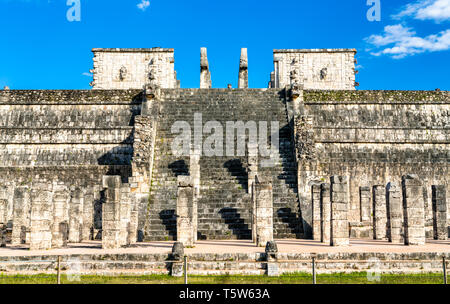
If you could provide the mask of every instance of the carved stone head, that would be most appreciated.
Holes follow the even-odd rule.
[[[171,258],[174,260],[180,260],[183,258],[184,254],[184,247],[183,243],[179,242],[175,242],[172,248]]]
[[[151,82],[152,81],[156,79],[156,75],[154,74],[156,74],[154,69],[151,69],[148,74],[148,78]]]
[[[297,70],[296,69],[292,69],[294,70],[291,70],[290,75],[290,79],[293,80],[297,80],[299,79],[299,75]]]
[[[122,66],[119,71],[119,77],[120,81],[122,81],[126,79],[127,74],[127,70],[125,66]]]
[[[327,68],[322,68],[324,69],[321,69],[320,73],[320,77],[321,79],[325,79],[326,78],[328,73]]]

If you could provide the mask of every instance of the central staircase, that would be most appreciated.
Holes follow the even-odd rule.
[[[279,129],[280,146],[275,166],[264,168],[259,166],[258,175],[273,178],[274,216],[274,238],[289,238],[302,237],[303,231],[297,193],[297,171],[295,161],[292,131],[287,120],[283,92],[275,89],[166,89],[162,91],[161,111],[158,123],[150,198],[145,240],[176,240],[176,219],[177,175],[189,175],[189,157],[177,157],[172,154],[172,140],[179,135],[171,132],[172,125],[177,121],[185,121],[189,123],[193,134],[195,113],[202,113],[203,126],[207,121],[218,121],[222,125],[224,132],[224,154],[225,156],[226,121],[256,122],[267,121],[269,129],[272,121],[279,121]],[[200,160],[201,176],[200,197],[198,203],[198,239],[251,239],[251,196],[248,192],[247,156],[224,157],[212,157],[202,156]],[[203,135],[203,139],[207,138],[209,134]]]

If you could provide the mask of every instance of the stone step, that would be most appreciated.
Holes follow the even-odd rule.
[[[218,121],[224,126],[227,121],[267,121],[278,120],[280,124],[280,146],[274,168],[260,168],[260,173],[273,177],[274,217],[274,225],[285,233],[298,234],[296,222],[300,221],[296,212],[287,210],[295,210],[298,203],[297,192],[297,178],[295,158],[293,153],[292,132],[287,123],[284,101],[277,90],[212,90],[174,90],[164,97],[161,106],[160,122],[158,126],[154,162],[150,212],[150,232],[166,227],[176,230],[174,212],[176,208],[177,175],[189,175],[189,157],[175,157],[172,153],[171,143],[178,134],[172,134],[171,129],[174,122],[180,120],[193,123],[194,113],[202,113],[203,123],[212,120]],[[200,198],[198,204],[199,229],[205,238],[212,239],[240,238],[244,235],[248,238],[252,202],[248,192],[247,157],[227,157],[202,157],[200,161],[201,179]],[[172,231],[160,231],[155,237],[171,237]],[[203,229],[202,224],[206,227],[220,227],[220,229]],[[158,225],[158,229],[153,229],[151,224]],[[163,216],[166,226],[161,223]],[[234,144],[239,141],[235,137]]]

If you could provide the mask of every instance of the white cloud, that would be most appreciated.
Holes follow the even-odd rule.
[[[415,2],[407,5],[402,8],[401,12],[391,17],[395,19],[400,19],[404,17],[409,16],[419,20],[434,20],[435,22],[450,21],[450,0],[419,0]]]
[[[372,35],[365,40],[377,48],[385,48],[371,54],[375,56],[388,55],[395,59],[400,59],[405,57],[411,55],[427,52],[445,51],[450,49],[450,29],[445,30],[437,34],[433,34],[425,37],[418,37],[415,31],[411,28],[405,27],[402,24],[386,26],[382,35]]]
[[[84,72],[81,74],[84,76],[91,77],[94,75],[92,73]]]
[[[150,1],[146,0],[140,0],[142,1],[138,4],[137,5],[137,6],[140,10],[145,11],[150,5]]]

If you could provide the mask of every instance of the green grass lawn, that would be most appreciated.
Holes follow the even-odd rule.
[[[386,274],[381,276],[379,280],[369,280],[366,272],[357,272],[348,274],[343,273],[331,274],[319,274],[317,277],[317,284],[443,284],[443,277],[442,273],[415,274],[401,275]],[[312,275],[305,273],[297,273],[295,274],[286,274],[278,277],[226,275],[222,276],[189,276],[188,283],[193,284],[312,284]],[[184,278],[165,275],[131,276],[98,276],[90,275],[82,276],[77,280],[71,280],[65,275],[61,275],[61,284],[184,284]],[[19,275],[13,276],[0,274],[0,284],[55,284],[57,280],[56,275],[48,275],[46,274],[29,276]]]

